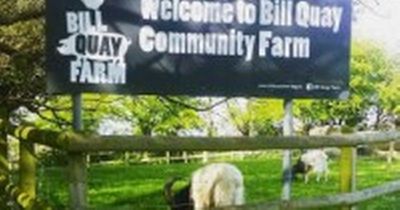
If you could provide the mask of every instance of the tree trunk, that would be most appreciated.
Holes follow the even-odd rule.
[[[380,125],[383,112],[381,108],[378,106],[377,105],[376,117],[374,126],[374,130],[379,130],[379,127]]]

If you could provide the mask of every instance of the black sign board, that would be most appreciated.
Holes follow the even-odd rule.
[[[206,96],[261,96],[295,98],[344,98],[348,97],[349,69],[349,52],[351,25],[351,0],[346,0],[47,0],[47,62],[48,92],[55,93],[104,92],[128,94],[156,94]]]

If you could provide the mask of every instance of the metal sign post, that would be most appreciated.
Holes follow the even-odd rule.
[[[292,178],[291,167],[291,151],[289,150],[284,150],[283,153],[283,183],[281,199],[286,201],[290,200],[291,194],[291,182]],[[284,115],[283,128],[283,132],[284,136],[289,136],[293,135],[293,100],[291,99],[285,99],[284,102]]]
[[[87,198],[86,200],[87,188],[86,183],[87,177],[86,158],[84,153],[73,153],[71,151],[68,155],[68,167],[67,169],[69,185],[69,189],[70,209],[80,210],[87,209]],[[72,96],[73,106],[73,128],[75,132],[83,131],[82,120],[82,94],[75,94]]]

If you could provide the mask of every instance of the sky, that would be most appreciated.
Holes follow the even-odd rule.
[[[357,20],[353,24],[353,38],[358,39],[368,39],[378,43],[385,47],[386,50],[390,53],[396,54],[400,53],[400,0],[362,0],[366,6],[361,6],[362,8],[361,14],[357,15]]]

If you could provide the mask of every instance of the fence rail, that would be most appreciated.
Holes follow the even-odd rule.
[[[221,158],[230,158],[234,160],[240,159],[244,159],[246,157],[251,156],[255,156],[260,155],[266,153],[263,151],[255,151],[247,152],[249,151],[244,152],[240,151],[238,152],[216,152],[204,154],[204,152],[202,153],[197,153],[184,155],[184,154],[177,156],[168,155],[162,156],[150,157],[147,159],[142,159],[141,162],[150,163],[163,163],[161,162],[169,163],[172,161],[183,161],[186,163],[193,160],[204,160],[201,162],[205,163],[209,162],[209,160]],[[107,161],[105,161],[101,163],[107,163]]]
[[[98,136],[78,134],[70,132],[59,133],[52,131],[43,131],[30,127],[12,128],[14,136],[20,139],[50,146],[72,152],[89,152],[112,151],[150,151],[154,152],[169,151],[242,151],[246,150],[253,151],[258,150],[281,149],[304,149],[330,147],[354,147],[359,145],[376,144],[400,141],[400,132],[365,132],[345,135],[327,136],[282,136],[270,137],[266,136],[256,137],[163,137],[131,136]]]
[[[294,209],[307,209],[327,207],[341,206],[346,205],[352,205],[364,202],[381,196],[400,191],[400,181],[392,181],[378,186],[354,192],[350,193],[345,193],[333,195],[324,196],[312,198],[304,198],[296,199],[289,201],[279,201],[265,202],[256,204],[252,204],[243,206],[233,207],[234,210],[266,210],[287,209],[285,210]],[[227,208],[218,208],[222,210],[227,209],[232,209],[232,207]]]

